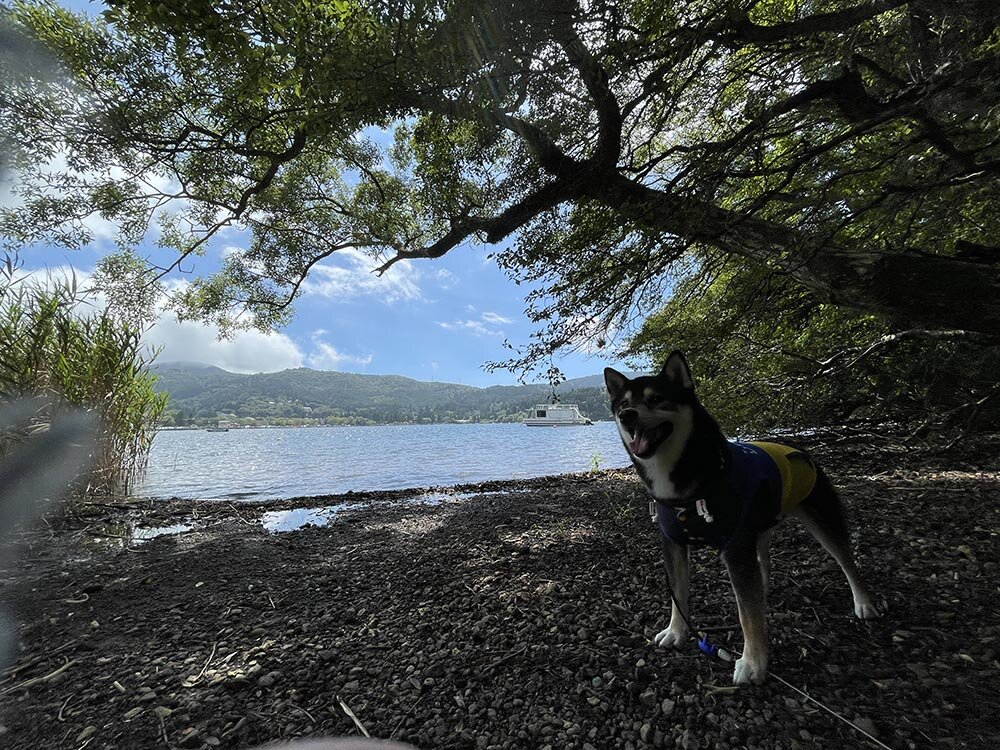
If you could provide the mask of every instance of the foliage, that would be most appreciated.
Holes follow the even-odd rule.
[[[550,400],[551,385],[475,387],[451,383],[425,382],[399,376],[382,376],[296,369],[273,373],[242,375],[211,367],[167,363],[156,368],[157,386],[170,396],[163,423],[172,426],[210,426],[221,420],[250,425],[432,423],[461,421],[484,422],[520,422],[532,406]],[[579,404],[583,413],[593,419],[608,419],[607,398],[596,377],[565,382],[558,391],[560,400]]]
[[[29,434],[45,430],[61,414],[78,407],[94,415],[100,427],[91,469],[80,488],[91,494],[126,494],[143,473],[158,417],[165,407],[166,397],[155,392],[155,378],[147,370],[152,358],[146,351],[138,331],[119,322],[108,310],[81,315],[75,281],[45,286],[16,278],[10,265],[0,280],[0,402],[11,402],[23,397],[38,397],[40,403],[29,424]],[[3,434],[0,448],[6,452],[19,437],[14,433]]]
[[[879,316],[858,313],[818,302],[813,296],[793,287],[785,277],[767,276],[730,259],[684,280],[671,301],[647,320],[629,345],[633,355],[661,363],[673,348],[684,348],[692,362],[701,396],[730,434],[762,434],[775,427],[797,428],[854,422],[903,423],[922,431],[941,429],[949,424],[978,425],[995,423],[1000,414],[996,374],[1000,369],[1000,347],[984,345],[980,338],[960,332],[950,335],[918,329],[899,330]]]

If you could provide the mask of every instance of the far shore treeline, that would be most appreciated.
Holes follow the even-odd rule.
[[[164,427],[211,426],[221,421],[242,425],[317,425],[420,424],[466,422],[520,422],[535,404],[551,402],[552,390],[548,384],[480,388],[461,384],[419,381],[407,377],[319,371],[302,368],[262,374],[237,374],[206,365],[168,363],[156,366],[157,390],[169,394],[168,405],[159,423]],[[556,389],[560,402],[579,404],[581,413],[593,420],[607,419],[608,406],[601,375],[568,380]]]

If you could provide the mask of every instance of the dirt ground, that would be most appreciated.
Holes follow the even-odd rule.
[[[855,620],[848,587],[832,560],[792,521],[775,534],[770,620],[772,678],[763,686],[732,688],[732,665],[688,650],[664,653],[651,646],[650,636],[665,625],[668,597],[663,587],[656,528],[650,523],[643,489],[628,471],[615,471],[454,488],[301,499],[258,505],[171,501],[135,502],[124,508],[93,506],[22,535],[16,560],[0,572],[0,600],[16,645],[0,678],[0,748],[248,748],[268,741],[363,733],[429,748],[798,748],[803,747],[996,748],[1000,743],[1000,436],[978,439],[946,453],[916,450],[871,435],[861,440],[813,439],[812,446],[851,508],[860,561],[887,612],[878,622]],[[740,644],[732,592],[714,553],[695,553],[692,616],[718,643]],[[305,517],[324,524],[281,533],[264,527]]]

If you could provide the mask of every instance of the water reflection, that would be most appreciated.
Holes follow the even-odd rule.
[[[265,512],[262,517],[262,523],[265,530],[275,533],[291,531],[309,526],[324,527],[328,525],[334,515],[350,506],[343,504],[337,505],[307,508],[298,508],[287,510]]]

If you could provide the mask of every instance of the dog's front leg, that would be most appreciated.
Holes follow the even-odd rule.
[[[653,637],[655,645],[662,648],[679,647],[687,638],[689,629],[684,617],[689,617],[689,585],[690,579],[688,546],[675,543],[667,539],[662,539],[664,566],[667,574],[668,594],[671,598],[671,616],[668,626]]]
[[[744,647],[743,656],[735,662],[734,684],[761,683],[766,679],[768,664],[768,648],[766,626],[766,611],[765,592],[761,569],[754,545],[746,544],[726,551],[722,556],[728,570],[736,597],[740,622],[744,637]]]

